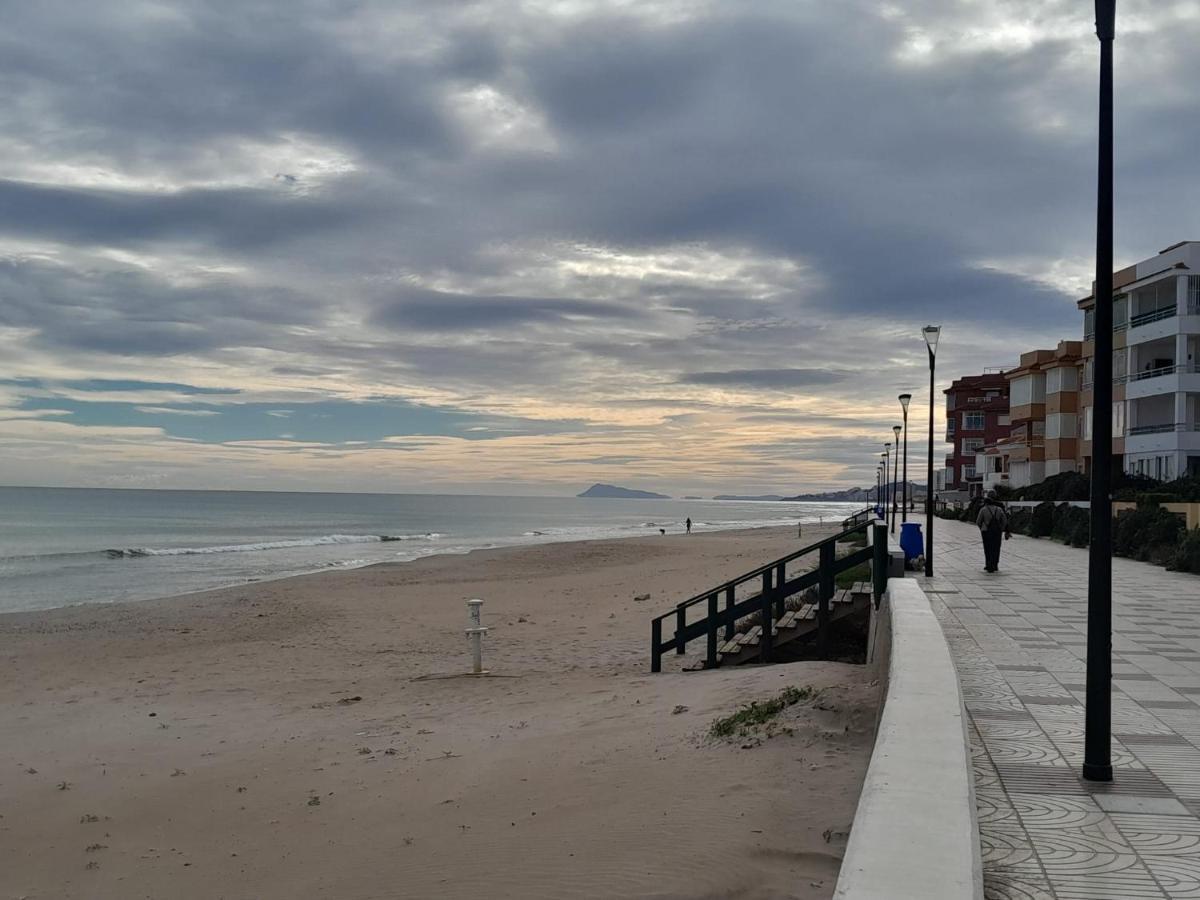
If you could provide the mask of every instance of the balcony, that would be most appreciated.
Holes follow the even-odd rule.
[[[1192,363],[1178,365],[1172,364],[1160,366],[1130,375],[1127,390],[1127,398],[1132,400],[1159,394],[1173,393],[1181,391],[1200,391],[1200,366]]]
[[[1129,324],[1129,328],[1134,329],[1155,322],[1176,316],[1177,312],[1176,307],[1172,305],[1155,310],[1130,317]]]
[[[1140,453],[1182,451],[1200,451],[1200,422],[1190,422],[1145,424],[1131,427],[1127,433],[1125,453]]]

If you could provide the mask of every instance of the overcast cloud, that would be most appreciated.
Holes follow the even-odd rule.
[[[1095,43],[1091,3],[1063,0],[956,0],[715,3],[688,0],[489,2],[302,0],[230,4],[197,0],[71,3],[4,4],[0,79],[0,483],[565,493],[602,480],[676,493],[775,492],[872,482],[876,454],[898,416],[897,393],[912,391],[915,423],[928,416],[923,324],[944,325],[938,379],[1014,363],[1019,352],[1081,335],[1074,301],[1089,290],[1094,236]],[[1200,1],[1126,0],[1118,11],[1117,258],[1123,265],[1200,234],[1195,148],[1200,145]]]

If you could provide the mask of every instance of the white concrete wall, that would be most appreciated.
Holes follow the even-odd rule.
[[[890,621],[889,641],[875,641],[876,648],[890,644],[885,697],[873,752],[838,879],[835,900],[983,900],[981,853],[965,713],[955,667],[944,635],[927,598],[914,579],[890,579],[884,601]]]

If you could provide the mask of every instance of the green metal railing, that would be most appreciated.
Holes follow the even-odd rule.
[[[723,632],[725,641],[733,639],[737,620],[758,612],[761,622],[760,661],[769,662],[772,654],[774,619],[784,616],[786,598],[813,587],[818,587],[817,638],[819,651],[824,654],[828,649],[830,625],[830,602],[835,595],[835,576],[867,561],[872,562],[873,597],[876,607],[886,584],[888,556],[885,524],[866,519],[835,535],[805,547],[694,596],[676,605],[674,609],[653,619],[651,623],[651,672],[661,672],[662,655],[672,650],[678,655],[686,654],[687,643],[702,638],[706,640],[705,668],[712,668],[718,665],[718,642]],[[866,530],[870,526],[874,528],[872,544],[839,558],[836,554],[837,543]],[[817,568],[788,579],[787,564],[814,552],[820,554]],[[739,601],[736,596],[738,587],[761,579],[759,593]],[[703,603],[705,612],[702,618],[689,622],[688,612]],[[674,619],[674,633],[664,640],[664,623]]]

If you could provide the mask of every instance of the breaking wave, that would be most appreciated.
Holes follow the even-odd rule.
[[[182,556],[240,552],[251,552],[314,546],[425,540],[435,540],[443,536],[439,533],[431,533],[396,535],[370,535],[334,534],[308,538],[289,539],[241,544],[195,547],[155,548],[132,548],[110,549],[103,552],[110,558],[133,558],[167,556]]]

